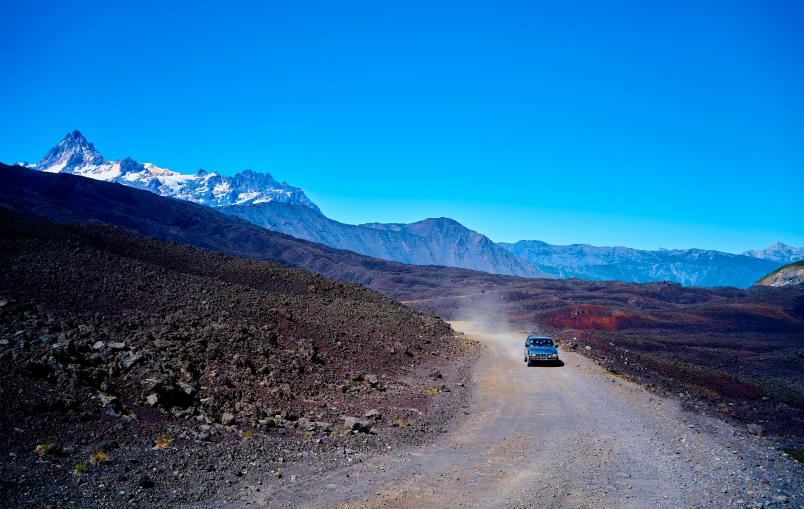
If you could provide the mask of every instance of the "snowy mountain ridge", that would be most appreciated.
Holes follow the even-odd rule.
[[[804,259],[804,248],[796,248],[780,242],[777,242],[762,250],[752,250],[742,253],[743,255],[750,256],[755,258],[771,260],[784,264],[788,264],[794,262]]]
[[[148,163],[140,163],[130,158],[108,162],[78,130],[68,134],[35,165],[21,161],[16,165],[50,173],[68,173],[147,190],[159,195],[193,202],[213,207],[274,202],[303,204],[320,214],[319,208],[300,189],[275,180],[269,173],[259,173],[247,170],[231,176],[200,170],[194,175],[180,173]]]

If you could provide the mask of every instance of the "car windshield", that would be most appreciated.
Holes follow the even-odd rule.
[[[551,339],[547,338],[536,338],[529,341],[529,346],[536,347],[552,347],[553,343]]]

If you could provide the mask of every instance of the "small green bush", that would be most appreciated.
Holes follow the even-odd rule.
[[[784,451],[786,453],[792,458],[800,462],[804,462],[804,450],[800,449],[789,448],[785,448]]]

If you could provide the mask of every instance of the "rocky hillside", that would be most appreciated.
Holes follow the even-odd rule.
[[[804,283],[804,260],[788,264],[778,269],[759,280],[755,285],[777,287],[797,285]]]
[[[773,260],[701,249],[647,251],[621,247],[599,247],[581,244],[564,246],[552,245],[539,241],[520,241],[515,243],[499,243],[502,247],[525,259],[532,265],[543,271],[562,278],[577,278],[602,281],[609,280],[642,283],[658,281],[671,281],[686,286],[714,287],[719,286],[749,287],[759,278],[778,267],[779,263]]]
[[[440,397],[455,398],[462,387],[431,381],[452,366],[469,345],[462,343],[440,319],[415,311],[359,285],[332,280],[313,273],[146,238],[112,226],[56,223],[2,206],[0,210],[0,388],[0,458],[0,503],[3,507],[91,505],[162,507],[192,501],[202,506],[211,497],[236,497],[238,481],[253,469],[249,483],[278,482],[283,464],[296,459],[295,451],[313,451],[325,466],[339,465],[366,448],[383,449],[408,427],[420,439],[444,417],[427,411]],[[373,432],[360,438],[351,433]]]
[[[340,223],[303,207],[279,203],[263,203],[255,205],[223,207],[221,212],[242,218],[264,228],[332,247],[351,251],[376,258],[417,265],[435,265],[466,268],[490,273],[528,277],[552,277],[534,268],[524,260],[499,247],[489,239],[448,218],[430,219],[408,225],[382,224],[351,225]]]
[[[380,379],[399,377],[419,356],[450,347],[451,331],[441,320],[414,311],[359,285],[335,281],[308,272],[152,240],[106,226],[61,225],[0,209],[0,254],[2,299],[3,357],[14,369],[39,379],[57,382],[72,378],[98,391],[102,382],[114,379],[123,399],[135,407],[193,408],[219,423],[224,412],[233,413],[235,421],[256,425],[262,408],[280,407],[297,413],[318,408],[317,400],[331,402],[345,411],[359,402],[346,400],[340,387],[352,374],[373,373]],[[139,387],[146,380],[156,381],[147,388]],[[236,399],[226,392],[239,387]],[[245,402],[250,404],[247,411],[238,410]]]
[[[214,172],[200,170],[194,175],[184,174],[158,167],[150,163],[141,164],[129,158],[113,161],[106,160],[78,130],[67,134],[63,140],[55,146],[36,164],[21,162],[16,164],[27,168],[49,173],[67,173],[120,184],[150,191],[159,195],[180,199],[215,207],[238,204],[271,202],[300,203],[320,213],[317,206],[309,200],[301,189],[278,182],[269,174],[263,174],[246,170],[231,177]]]

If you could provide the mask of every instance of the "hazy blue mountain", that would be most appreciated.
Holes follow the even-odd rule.
[[[160,195],[198,203],[214,207],[238,204],[270,202],[300,203],[318,212],[318,207],[307,198],[303,191],[284,182],[278,182],[269,174],[262,174],[247,170],[232,176],[201,170],[193,175],[179,173],[148,163],[143,164],[128,158],[116,161],[107,161],[78,130],[68,134],[35,165],[21,161],[17,165],[49,173],[68,173],[121,184],[150,191]]]
[[[271,202],[258,204],[221,207],[221,212],[239,217],[267,229],[340,249],[345,249],[376,258],[417,265],[438,265],[464,268],[497,274],[531,277],[553,277],[534,268],[524,260],[508,252],[486,237],[465,227],[456,221],[446,218],[430,219],[407,225],[385,225],[381,224],[351,225],[340,223],[315,212],[304,206]]]
[[[520,241],[515,243],[499,243],[500,246],[525,259],[536,268],[562,278],[574,277],[595,280],[617,280],[629,282],[674,281],[685,286],[731,286],[746,288],[782,264],[774,261],[747,256],[700,249],[647,251],[621,247],[599,247],[581,244],[564,246],[552,245],[539,241]]]
[[[787,264],[804,259],[804,248],[797,248],[789,246],[780,242],[777,242],[762,250],[753,250],[742,253],[744,255],[762,259],[771,260],[783,264]]]
[[[453,220],[444,218],[426,220],[410,224],[392,224],[372,223],[360,225],[348,225],[329,219],[302,206],[275,203],[222,207],[224,214],[234,215],[268,229],[340,249],[345,249],[377,258],[419,265],[431,264],[467,268],[491,273],[517,275],[527,277],[545,277],[545,273],[555,277],[634,282],[671,281],[687,286],[731,286],[746,288],[782,264],[771,260],[701,249],[644,251],[622,247],[598,247],[587,245],[555,246],[539,241],[522,241],[512,244],[496,244],[486,237],[470,230]]]

